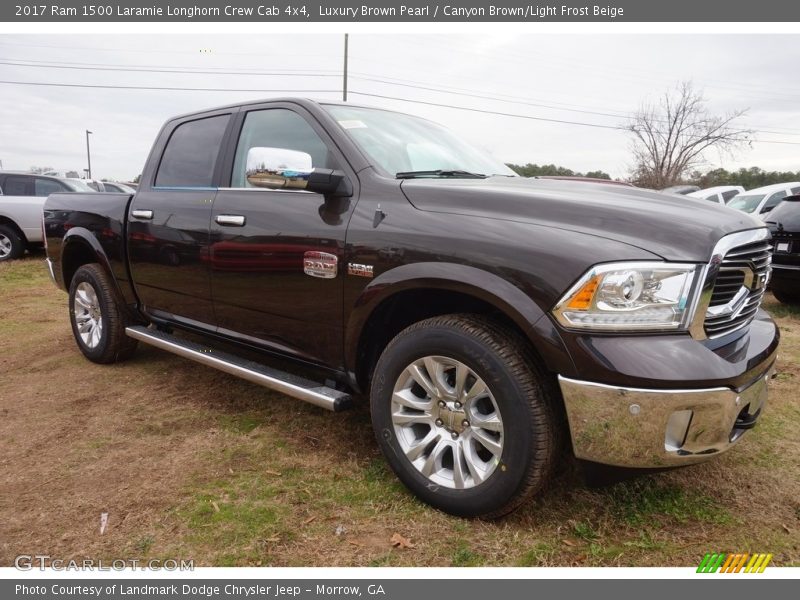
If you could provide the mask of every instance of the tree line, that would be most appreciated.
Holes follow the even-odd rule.
[[[703,189],[723,185],[741,185],[747,190],[773,184],[794,181],[800,181],[800,171],[768,171],[756,166],[731,171],[721,168],[714,169],[706,172],[694,171],[674,182],[673,184],[696,185]],[[547,164],[541,165],[530,163],[523,165],[508,163],[508,167],[515,171],[518,175],[526,177],[549,176],[587,177],[603,179],[611,179],[610,175],[600,170],[584,173],[553,164]],[[643,187],[647,187],[646,182],[632,181]]]
[[[507,166],[521,176],[526,177],[549,176],[584,177],[604,179],[611,179],[609,174],[599,170],[585,173],[577,172],[565,167],[558,166],[554,164],[541,165],[530,163],[523,165],[519,165],[507,162]]]

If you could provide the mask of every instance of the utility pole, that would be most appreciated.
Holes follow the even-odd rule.
[[[89,139],[89,135],[93,133],[86,129],[86,145],[87,151],[88,173],[88,179],[92,179],[91,166],[90,150]]]
[[[343,79],[343,101],[346,102],[347,100],[348,70],[348,48],[349,34],[345,33],[344,36],[344,56]]]

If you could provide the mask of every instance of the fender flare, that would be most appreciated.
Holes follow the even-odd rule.
[[[345,330],[345,363],[349,371],[354,371],[366,326],[374,312],[383,302],[400,292],[417,289],[434,289],[458,292],[471,296],[490,304],[513,321],[531,343],[548,368],[560,372],[574,370],[574,364],[555,326],[542,309],[526,294],[511,282],[493,273],[464,264],[436,262],[424,262],[403,265],[382,273],[368,284],[354,302]]]
[[[100,264],[112,280],[115,288],[120,297],[124,297],[114,274],[109,260],[104,249],[92,232],[86,228],[82,227],[72,227],[65,234],[62,242],[60,260],[60,276],[66,290],[70,290],[64,271],[65,267],[65,257],[71,248],[80,245],[91,250],[96,258],[96,262]]]

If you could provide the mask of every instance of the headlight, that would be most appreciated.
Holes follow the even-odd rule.
[[[567,293],[553,309],[553,313],[559,322],[566,327],[607,331],[612,330],[674,330],[686,327],[691,318],[691,298],[695,276],[699,269],[698,265],[655,262],[630,262],[597,265],[588,271]]]

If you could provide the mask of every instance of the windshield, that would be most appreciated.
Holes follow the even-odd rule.
[[[515,176],[513,172],[501,162],[461,140],[448,130],[430,121],[404,114],[382,110],[335,105],[325,105],[326,109],[364,153],[378,166],[392,176],[425,171],[420,176],[435,177],[440,176],[457,177],[461,176],[492,175]]]
[[[765,194],[746,195],[739,194],[729,202],[727,206],[748,213],[753,213],[765,196]]]
[[[86,184],[83,180],[77,179],[65,179],[67,180],[62,180],[72,191],[77,192],[95,192],[95,190]]]

